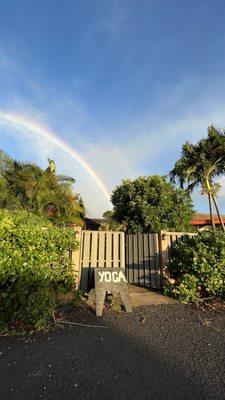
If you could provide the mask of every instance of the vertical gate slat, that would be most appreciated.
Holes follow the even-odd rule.
[[[171,247],[173,247],[175,243],[175,236],[173,235],[170,236],[171,243]]]
[[[150,267],[151,277],[151,286],[154,288],[156,288],[156,271],[155,254],[155,247],[154,238],[154,234],[150,234],[149,236],[150,252],[151,268]]]
[[[133,278],[134,284],[138,284],[138,271],[139,267],[138,254],[138,244],[137,235],[134,234],[133,237]]]
[[[174,245],[174,235],[172,235],[170,236],[171,240],[171,247],[175,246]]]
[[[121,232],[119,233],[120,247],[120,266],[121,268],[125,268],[125,240],[124,236],[125,236],[123,232]]]
[[[98,266],[99,268],[103,268],[104,266],[104,262],[105,246],[105,237],[106,233],[104,232],[98,232],[99,236],[99,259]]]
[[[144,281],[145,287],[150,287],[150,275],[149,266],[150,256],[149,252],[148,237],[149,236],[148,234],[144,234],[143,236],[143,240],[144,256],[145,278],[145,283]]]
[[[149,256],[149,275],[150,285],[152,288],[152,272],[154,265],[154,258],[152,252],[152,245],[151,240],[152,240],[151,238],[152,234],[148,234],[148,240]]]
[[[138,237],[138,260],[139,266],[138,283],[139,285],[144,286],[144,265],[143,248],[143,234],[139,234]]]
[[[126,241],[127,239],[127,244],[126,251],[128,251],[128,281],[129,283],[133,283],[133,252],[132,239],[132,235],[127,235]]]
[[[153,234],[153,243],[154,259],[154,267],[155,265],[154,272],[154,287],[157,288],[157,274],[158,266],[156,250],[156,237],[154,233]]]
[[[91,268],[96,268],[97,266],[97,241],[98,243],[97,239],[97,236],[94,231],[93,233],[92,231],[92,240],[91,257]]]
[[[125,237],[125,264],[126,276],[129,283],[129,272],[130,268],[129,267],[129,237],[127,234]]]
[[[85,233],[84,231],[84,249],[83,262],[83,266],[84,268],[88,268],[89,266],[89,257],[90,241],[90,232],[86,231]]]
[[[107,232],[106,250],[106,267],[111,268],[112,266],[112,234],[111,232]]]
[[[89,278],[89,258],[90,240],[90,232],[86,232],[83,232],[82,239],[83,246],[83,251],[82,270],[82,288],[85,290],[87,290]]]
[[[160,272],[160,261],[159,250],[158,233],[154,233],[154,249],[155,255],[156,275],[156,288],[159,289],[160,289],[160,283],[161,279]]]
[[[114,268],[118,268],[118,251],[119,247],[118,245],[119,233],[117,232],[115,232],[113,236],[113,266]]]
[[[131,254],[132,270],[131,272],[132,276],[132,282],[135,283],[135,276],[134,272],[135,266],[135,258],[134,251],[135,253],[134,248],[134,235],[131,235],[131,243],[130,241],[131,249]]]
[[[125,271],[128,282],[129,282],[129,253],[128,249],[129,251],[128,246],[128,234],[125,238]]]

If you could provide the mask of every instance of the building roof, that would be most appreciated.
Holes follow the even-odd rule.
[[[210,214],[206,213],[200,213],[196,212],[194,217],[193,218],[190,223],[192,225],[198,226],[207,225],[211,225],[211,221]],[[218,218],[217,214],[213,214],[214,218],[215,224],[220,224],[219,218]],[[225,224],[225,215],[222,215],[222,217]]]
[[[105,222],[105,219],[89,218],[85,218],[85,229],[90,230],[99,230],[100,227],[103,222]]]
[[[210,214],[208,213],[202,213],[196,212],[193,218],[189,223],[193,226],[207,226],[211,225],[211,221]],[[85,218],[85,229],[88,230],[98,230],[101,226],[101,224],[105,222],[104,218],[99,219],[97,218]],[[217,214],[213,214],[215,223],[216,225],[220,225],[220,222],[218,217]],[[222,215],[222,217],[225,224],[225,215]]]

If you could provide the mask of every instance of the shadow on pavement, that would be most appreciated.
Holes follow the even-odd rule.
[[[109,327],[105,329],[74,326],[57,329],[47,334],[38,334],[29,338],[15,337],[1,338],[0,355],[1,359],[0,372],[1,400],[20,399],[97,399],[180,399],[225,399],[223,379],[225,360],[222,346],[223,338],[212,332],[204,329],[185,308],[178,306],[165,305],[138,309],[131,314],[119,314],[107,313],[101,320],[91,316],[91,323],[104,324]]]

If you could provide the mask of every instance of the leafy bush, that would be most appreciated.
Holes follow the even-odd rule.
[[[168,181],[166,176],[154,175],[150,176],[142,176],[133,180],[127,179],[122,181],[120,185],[114,188],[111,198],[113,206],[113,213],[110,220],[123,225],[124,230],[128,233],[142,233],[157,232],[161,230],[179,230],[181,231],[190,229],[190,221],[193,216],[193,203],[191,198],[185,190],[178,188],[172,183]]]
[[[74,237],[74,231],[70,228],[61,228],[54,226],[49,222],[42,218],[26,212],[14,213],[7,210],[0,210],[0,317],[1,329],[5,329],[6,326],[17,325],[29,325],[37,329],[41,329],[46,323],[52,313],[56,303],[56,297],[59,292],[70,290],[73,285],[72,265],[69,257],[68,250],[72,250],[76,248],[77,244]]]
[[[166,293],[171,293],[182,301],[190,302],[198,302],[201,298],[225,294],[225,235],[222,231],[218,230],[216,231],[212,231],[202,232],[192,238],[187,238],[183,241],[178,242],[171,251],[169,264],[168,268],[169,268],[170,277],[175,280],[173,284],[170,279],[167,281],[165,289]]]

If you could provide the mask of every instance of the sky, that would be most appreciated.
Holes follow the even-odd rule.
[[[224,0],[81,0],[0,0],[0,147],[13,157],[25,161],[37,162],[43,167],[47,166],[47,158],[54,159],[59,172],[72,176],[76,179],[74,190],[82,195],[89,217],[101,217],[103,212],[111,208],[109,197],[112,190],[122,179],[154,174],[168,174],[180,154],[182,144],[187,140],[193,142],[206,135],[208,125],[214,124],[218,127],[225,127],[225,29],[224,25],[225,5]],[[207,212],[207,200],[196,191],[193,195],[196,210]],[[225,179],[221,179],[222,185],[219,202],[225,213]]]

